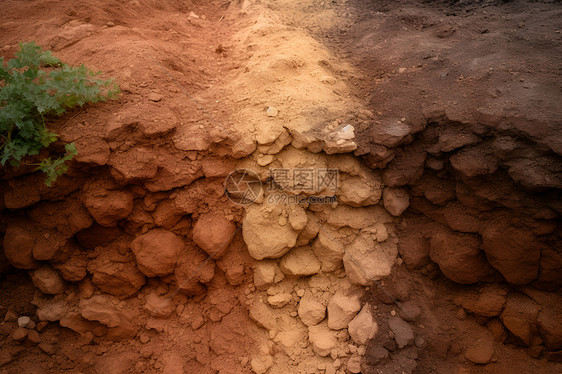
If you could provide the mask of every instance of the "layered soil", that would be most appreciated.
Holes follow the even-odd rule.
[[[5,1],[0,12],[0,45],[5,59],[12,57],[18,42],[34,40],[69,64],[84,64],[119,82],[122,92],[117,100],[78,109],[48,124],[64,142],[75,142],[78,152],[69,171],[50,188],[32,166],[2,169],[0,185],[2,251],[0,255],[0,372],[10,373],[537,373],[562,372],[561,250],[562,174],[561,8],[559,3],[516,1],[267,1],[59,1],[36,0],[27,2]],[[336,170],[339,183],[309,188],[304,181]],[[338,199],[314,203],[309,199],[329,196]],[[60,153],[63,141],[47,150]]]

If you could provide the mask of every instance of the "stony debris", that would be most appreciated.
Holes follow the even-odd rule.
[[[275,295],[268,297],[268,302],[272,307],[276,308],[280,308],[288,304],[292,299],[292,298],[291,294],[287,293],[280,293]]]
[[[487,338],[481,338],[470,344],[468,349],[465,352],[465,357],[470,361],[476,364],[487,364],[491,360],[494,353],[494,343],[493,339]]]
[[[279,205],[263,203],[264,204],[252,204],[246,208],[246,216],[243,226],[243,236],[248,248],[250,255],[257,260],[261,260],[265,258],[279,258],[295,246],[299,231],[297,231],[290,225],[287,212]],[[294,214],[300,216],[303,209],[297,206]]]
[[[159,276],[166,276],[173,272],[176,265],[177,258],[183,251],[185,247],[184,243],[177,235],[170,231],[162,229],[155,229],[136,238],[131,244],[131,249],[135,255],[136,260],[140,271],[145,275],[150,277]]]
[[[336,348],[338,342],[332,331],[328,327],[326,323],[322,323],[308,327],[309,333],[309,339],[312,346],[313,351],[320,356],[328,356],[334,348]]]
[[[30,329],[34,329],[35,327],[35,322],[34,322],[27,316],[22,316],[18,318],[17,323],[19,327]]]
[[[500,316],[500,319],[505,326],[519,341],[528,346],[532,345],[534,339],[537,335],[537,331],[536,322],[539,314],[540,308],[533,300],[524,295],[513,293],[508,296],[505,307]]]
[[[68,312],[70,308],[67,302],[63,300],[59,300],[45,304],[39,307],[36,312],[37,317],[41,321],[47,321],[54,322],[58,321],[64,317]]]
[[[369,340],[373,338],[378,331],[378,326],[372,315],[372,309],[369,304],[365,304],[361,310],[351,321],[348,326],[348,330],[351,337],[356,344],[361,345],[366,345]]]
[[[408,322],[415,322],[421,314],[421,309],[415,302],[410,300],[400,304],[400,312],[399,314],[401,318]]]
[[[51,267],[46,265],[30,272],[31,279],[36,287],[40,289],[43,293],[48,294],[59,294],[64,292],[66,288],[66,284],[60,275]]]
[[[233,222],[229,221],[222,216],[215,214],[204,214],[199,217],[193,228],[193,241],[210,256],[215,259],[221,258],[225,254],[237,231],[236,226]]]
[[[388,187],[383,190],[383,201],[385,209],[394,216],[400,216],[408,207],[410,203],[409,198],[408,192],[403,188],[394,188]]]
[[[284,276],[279,267],[276,261],[266,261],[258,261],[254,268],[254,284],[256,288],[261,289],[267,289],[268,287],[281,280]]]
[[[327,324],[330,329],[337,330],[345,329],[361,309],[360,300],[360,293],[346,293],[343,291],[337,291],[333,297],[330,300],[327,307],[328,315],[328,320]]]
[[[325,318],[326,314],[326,308],[323,304],[316,300],[312,296],[308,295],[304,295],[300,300],[298,308],[298,315],[303,323],[308,326],[313,326],[321,322]]]
[[[488,317],[492,317],[499,316],[503,309],[506,302],[506,297],[508,293],[507,287],[496,284],[485,284],[477,288],[463,293],[456,298],[455,301],[468,311],[481,316]]]
[[[397,247],[394,241],[388,240],[382,243],[375,242],[370,235],[365,234],[361,234],[347,249],[343,258],[343,261],[346,273],[352,283],[365,286],[371,285],[375,281],[389,275],[395,260],[398,253]]]
[[[361,373],[361,358],[359,355],[355,354],[348,360],[347,365],[347,369],[349,373],[353,373],[358,374],[356,373]]]
[[[144,305],[144,309],[153,317],[162,318],[170,317],[175,310],[175,306],[170,298],[165,296],[161,296],[155,293],[156,292],[151,292],[146,296],[146,300]]]
[[[310,246],[303,246],[301,247],[294,248],[282,257],[279,264],[281,269],[285,274],[293,276],[309,276],[318,273],[321,267],[321,262],[318,260]]]
[[[345,250],[337,235],[336,231],[325,226],[322,226],[319,230],[317,239],[313,242],[312,247],[317,257],[320,261],[322,265],[322,270],[325,272],[333,271],[341,267]]]
[[[29,330],[26,329],[18,326],[12,335],[12,339],[19,342],[24,341],[27,337]]]
[[[403,348],[414,343],[414,334],[413,329],[410,324],[398,317],[391,317],[389,320],[389,326],[394,335],[394,338],[398,347],[399,348]]]
[[[133,206],[133,194],[125,190],[117,190],[114,184],[103,182],[89,184],[84,187],[83,192],[84,203],[89,212],[99,225],[106,227],[116,226],[119,221],[125,218],[132,212]]]

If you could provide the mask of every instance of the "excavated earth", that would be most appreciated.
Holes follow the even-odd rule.
[[[33,40],[70,64],[85,64],[120,83],[119,99],[77,109],[48,124],[62,139],[47,151],[60,154],[65,142],[75,142],[78,152],[68,172],[48,188],[41,173],[28,165],[0,170],[0,373],[254,373],[258,374],[317,373],[561,373],[562,361],[562,5],[557,1],[271,0],[206,1],[194,0],[3,1],[0,11],[0,48],[5,59],[12,58],[20,42]],[[300,178],[287,178],[281,171],[314,176],[336,170],[338,184],[309,189]],[[313,201],[321,196],[335,196],[338,201]],[[279,196],[300,200],[298,204],[279,201]]]

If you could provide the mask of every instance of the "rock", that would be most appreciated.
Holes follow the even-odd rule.
[[[274,107],[268,107],[266,113],[268,117],[276,117],[278,114],[278,109]]]
[[[17,312],[13,309],[12,308],[8,308],[4,316],[4,321],[7,322],[15,322],[17,321],[19,317]]]
[[[17,224],[12,224],[7,227],[4,235],[3,246],[4,254],[11,265],[20,269],[33,269],[38,267],[40,265],[34,259],[32,255],[36,240],[35,233],[30,229],[32,228]]]
[[[45,265],[35,270],[32,270],[30,273],[31,278],[35,286],[40,289],[43,293],[48,294],[59,294],[64,292],[66,288],[66,284],[60,275],[52,267]]]
[[[53,322],[58,321],[62,318],[68,313],[69,309],[67,302],[63,300],[52,302],[41,306],[37,309],[36,314],[40,321],[48,321]]]
[[[430,242],[431,245],[430,254],[431,259],[438,264],[442,272],[448,278],[458,283],[465,284],[470,284],[482,281],[490,280],[494,273],[494,271],[488,263],[484,254],[480,249],[480,240],[476,235],[456,233],[443,227],[442,229],[433,233]]]
[[[409,204],[409,197],[408,193],[405,189],[401,188],[396,188],[386,187],[383,191],[383,201],[385,209],[394,216],[399,216],[408,208]]]
[[[414,302],[410,300],[403,303],[401,303],[400,317],[406,321],[411,322],[415,322],[421,314],[421,310],[419,306]]]
[[[54,347],[50,344],[45,342],[40,342],[38,346],[39,349],[46,354],[51,356],[52,355],[56,352]]]
[[[348,153],[352,152],[357,149],[357,144],[351,140],[355,138],[353,131],[354,131],[353,126],[349,125],[343,127],[338,131],[334,133],[329,135],[325,141],[323,147],[324,152],[329,155],[331,154]]]
[[[258,261],[254,267],[254,284],[256,288],[261,289],[266,289],[270,286],[274,284],[277,274],[280,273],[280,269],[275,261]]]
[[[232,222],[217,214],[213,213],[209,213],[198,216],[199,217],[193,228],[193,241],[210,256],[215,259],[221,258],[225,253],[228,247],[234,238],[236,231],[237,233],[236,225]]]
[[[61,327],[70,329],[84,337],[86,337],[91,334],[95,334],[97,336],[101,336],[107,333],[107,327],[102,325],[98,322],[86,320],[79,313],[75,312],[70,312],[58,321]]]
[[[152,292],[147,295],[146,300],[144,305],[144,309],[153,317],[160,318],[165,318],[171,316],[175,310],[175,306],[172,301],[169,297],[161,296],[155,293],[156,292]]]
[[[398,250],[394,241],[388,240],[382,243],[374,242],[370,235],[362,233],[347,249],[343,258],[344,267],[347,275],[353,284],[368,286],[373,282],[389,275],[397,255]]]
[[[310,246],[304,246],[300,247],[294,248],[282,257],[280,261],[280,268],[285,274],[295,276],[307,276],[315,274],[319,272],[321,267],[321,262],[318,260]]]
[[[382,194],[382,181],[380,175],[373,173],[366,174],[359,177],[349,177],[345,178],[341,177],[340,186],[337,196],[339,203],[355,207],[374,205],[379,202]]]
[[[158,102],[162,100],[163,98],[164,97],[160,94],[155,92],[152,92],[148,94],[148,100],[155,102]]]
[[[306,225],[299,235],[297,239],[296,246],[298,247],[306,245],[310,243],[314,239],[315,239],[318,234],[320,228],[316,218],[313,214],[307,212],[307,217],[308,217]]]
[[[18,318],[17,323],[19,327],[25,328],[32,322],[30,318],[27,316],[23,316]],[[34,324],[32,328],[31,326],[31,329],[34,328]]]
[[[113,190],[109,189],[107,183],[101,182],[95,182],[86,186],[83,191],[84,204],[90,213],[99,225],[106,227],[116,226],[119,221],[127,217],[133,211],[133,194],[125,190]]]
[[[132,258],[132,254],[128,250],[128,242],[122,243],[115,243],[114,246],[107,247],[95,258],[88,263],[88,270],[92,275],[92,283],[105,293],[111,294],[117,296],[130,296],[136,293],[146,282],[145,277],[139,270]],[[127,251],[125,256],[120,253]]]
[[[396,151],[394,159],[388,164],[383,173],[383,181],[385,185],[391,187],[404,186],[420,177],[423,173],[426,156],[426,152],[418,145],[408,145]]]
[[[439,129],[438,142],[429,149],[430,153],[449,152],[453,151],[456,149],[469,145],[477,143],[481,139],[466,127],[461,125],[454,125],[448,124]]]
[[[140,271],[145,275],[149,277],[161,276],[165,276],[173,273],[176,265],[177,258],[185,247],[184,243],[177,235],[170,231],[163,229],[154,229],[138,237],[131,243],[131,249],[134,254]]]
[[[57,263],[52,263],[52,265],[61,275],[66,281],[73,282],[78,282],[82,280],[86,276],[87,272],[87,260],[85,252],[77,248],[76,248],[69,258],[63,262]]]
[[[326,314],[326,307],[321,303],[309,295],[306,295],[300,299],[298,310],[298,315],[303,323],[308,326],[312,326],[316,325],[321,322],[325,318]]]
[[[496,284],[485,284],[475,289],[469,290],[461,295],[460,294],[459,301],[463,308],[475,314],[486,317],[492,317],[499,316],[506,302],[507,291],[507,287]]]
[[[252,359],[250,363],[252,369],[255,374],[265,374],[273,364],[273,358],[269,355],[263,355]]]
[[[295,246],[299,232],[294,230],[288,222],[284,224],[280,218],[284,217],[282,205],[264,203],[260,205],[254,203],[246,208],[246,217],[243,224],[243,236],[248,248],[249,253],[254,259],[261,260],[265,258],[279,258]],[[296,210],[303,210],[300,206]]]
[[[348,360],[347,365],[347,369],[349,373],[361,373],[361,358],[359,355],[355,354]]]
[[[400,235],[400,239],[398,243],[398,250],[401,257],[409,270],[419,269],[427,265],[429,261],[430,243],[419,230],[407,230]]]
[[[367,351],[366,361],[368,365],[373,366],[377,366],[389,357],[389,351],[383,347],[377,346]]]
[[[39,344],[41,341],[40,335],[37,331],[33,330],[28,330],[27,337],[27,341],[35,345]]]
[[[500,316],[500,319],[506,328],[525,345],[530,346],[537,333],[536,323],[540,308],[536,303],[524,295],[511,293],[508,297],[506,305]]]
[[[369,340],[373,338],[378,331],[378,326],[372,315],[372,309],[369,304],[365,304],[365,305],[357,315],[351,321],[348,326],[348,330],[351,337],[357,345],[366,345]]]
[[[28,334],[28,330],[24,328],[18,326],[12,335],[12,337],[15,341],[19,341],[20,342],[25,340]]]
[[[544,341],[544,345],[551,351],[557,351],[562,350],[562,306],[559,302],[555,305],[543,305],[537,320],[540,335]]]
[[[399,120],[391,120],[393,121],[375,122],[369,127],[369,132],[373,143],[382,145],[389,148],[393,148],[401,144],[410,137],[408,136],[412,130],[410,126]]]
[[[479,147],[475,147],[471,148],[465,148],[459,151],[449,159],[453,168],[461,173],[468,178],[474,178],[479,176],[483,176],[494,173],[498,167],[498,161],[496,157],[491,154],[488,150],[482,149]]]
[[[268,302],[272,307],[276,308],[280,308],[284,306],[289,303],[292,299],[292,298],[291,294],[287,293],[279,293],[279,294],[268,297]]]
[[[91,298],[86,300],[81,300],[79,304],[80,313],[85,320],[97,321],[109,327],[117,327],[122,323],[123,315],[113,304],[112,300],[109,296],[101,295],[96,295]]]
[[[330,300],[327,307],[328,313],[328,328],[335,330],[340,330],[348,327],[349,324],[361,309],[360,300],[359,295],[355,293],[347,294],[340,290],[336,292],[334,296]]]
[[[489,263],[501,273],[509,283],[519,285],[526,284],[537,278],[539,267],[542,245],[527,228],[517,228],[510,225],[501,219],[490,221],[485,224],[482,234],[483,248]]]
[[[322,270],[325,272],[329,272],[334,271],[341,266],[345,250],[343,245],[338,241],[337,232],[324,226],[320,228],[317,239],[313,242],[312,247],[316,256],[320,261],[322,265]]]
[[[308,328],[309,333],[309,340],[312,346],[313,351],[318,355],[324,357],[329,355],[334,348],[336,348],[338,342],[332,331],[327,327],[325,323],[315,325]]]
[[[488,338],[483,338],[476,340],[465,352],[465,357],[470,361],[476,364],[487,364],[491,359],[493,355],[494,351],[494,343],[492,339]]]
[[[414,333],[411,325],[406,322],[398,317],[391,317],[389,320],[389,326],[394,335],[395,340],[398,348],[402,348],[406,346],[414,343]]]
[[[488,321],[486,325],[492,334],[495,340],[501,343],[503,343],[507,337],[507,335],[506,330],[504,326],[498,319],[494,318]]]

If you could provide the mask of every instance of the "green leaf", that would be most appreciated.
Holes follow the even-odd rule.
[[[30,155],[35,155],[58,139],[57,135],[46,128],[45,123],[52,115],[61,115],[68,109],[113,98],[120,92],[118,87],[113,80],[93,79],[101,72],[93,72],[83,65],[72,67],[63,63],[49,51],[44,51],[33,42],[20,44],[20,48],[13,59],[4,64],[4,59],[0,57],[0,131],[1,143],[0,164],[4,165],[8,162],[14,166],[18,166],[23,158]],[[65,145],[66,154],[56,157],[49,157],[41,161],[38,169],[46,173],[46,183],[51,184],[57,177],[67,171],[69,162],[77,153],[75,145],[71,143]],[[46,66],[50,66],[48,70],[42,70]]]

